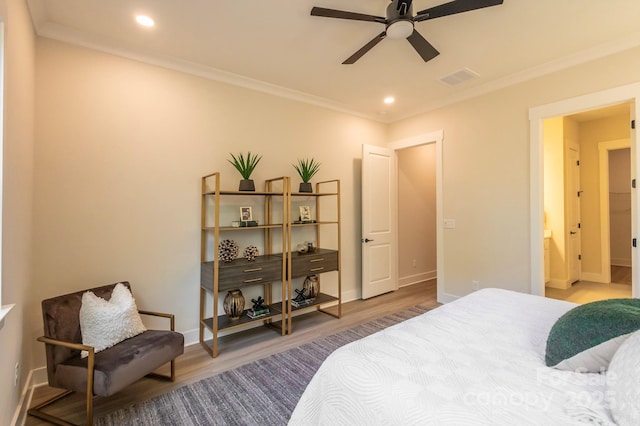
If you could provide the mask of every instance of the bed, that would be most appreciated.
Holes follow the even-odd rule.
[[[305,390],[290,419],[289,425],[531,425],[614,424],[604,399],[606,374],[562,371],[545,366],[545,352],[547,336],[556,320],[577,305],[571,303],[499,289],[483,289],[419,316],[339,348],[325,360]]]

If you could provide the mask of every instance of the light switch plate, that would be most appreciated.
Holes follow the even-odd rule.
[[[455,229],[456,227],[456,223],[455,219],[444,219],[444,228],[447,229]]]

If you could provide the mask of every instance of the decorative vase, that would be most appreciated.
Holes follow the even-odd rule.
[[[259,251],[257,247],[252,245],[249,246],[244,249],[244,256],[247,260],[248,261],[255,261],[256,257],[259,255]]]
[[[303,293],[307,299],[315,299],[319,293],[320,289],[318,275],[308,275],[304,281],[303,286]]]
[[[312,188],[312,184],[309,182],[301,182],[299,188],[299,192],[304,193],[311,193],[313,192]]]
[[[219,243],[218,249],[219,259],[223,262],[228,263],[236,259],[239,252],[239,248],[236,242],[232,240],[224,240]]]
[[[235,320],[239,319],[242,315],[244,311],[245,301],[244,297],[241,291],[238,289],[236,290],[230,290],[225,297],[223,303],[223,307],[225,312],[227,316],[230,320]]]
[[[252,179],[241,179],[240,182],[239,187],[239,191],[255,191],[255,187],[254,182]]]

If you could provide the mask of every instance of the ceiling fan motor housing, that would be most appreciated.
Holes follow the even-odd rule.
[[[414,28],[412,8],[412,2],[404,0],[392,0],[390,4],[387,6],[386,13],[387,20],[386,29],[386,36],[391,39],[405,39],[413,33]]]

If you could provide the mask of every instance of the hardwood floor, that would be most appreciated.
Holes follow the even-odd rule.
[[[136,402],[142,401],[199,380],[253,361],[347,329],[390,314],[418,305],[433,307],[439,306],[436,300],[436,281],[432,280],[402,288],[397,291],[365,300],[358,300],[343,304],[341,319],[317,312],[294,318],[292,334],[283,337],[262,328],[250,330],[239,335],[223,337],[219,343],[219,357],[213,358],[198,344],[187,347],[184,354],[176,360],[176,382],[167,382],[144,378],[115,395],[104,398],[96,398],[94,405],[95,418]],[[56,403],[46,411],[76,423],[82,423],[84,419],[84,404],[83,395],[73,395]],[[45,385],[34,390],[31,406],[36,405],[60,391]],[[28,415],[25,425],[32,426],[49,424]]]
[[[630,285],[624,284],[614,284],[598,283],[586,281],[579,281],[571,286],[569,289],[564,290],[547,287],[545,291],[546,297],[582,304],[600,300],[615,298],[630,298],[632,294],[632,289]]]

